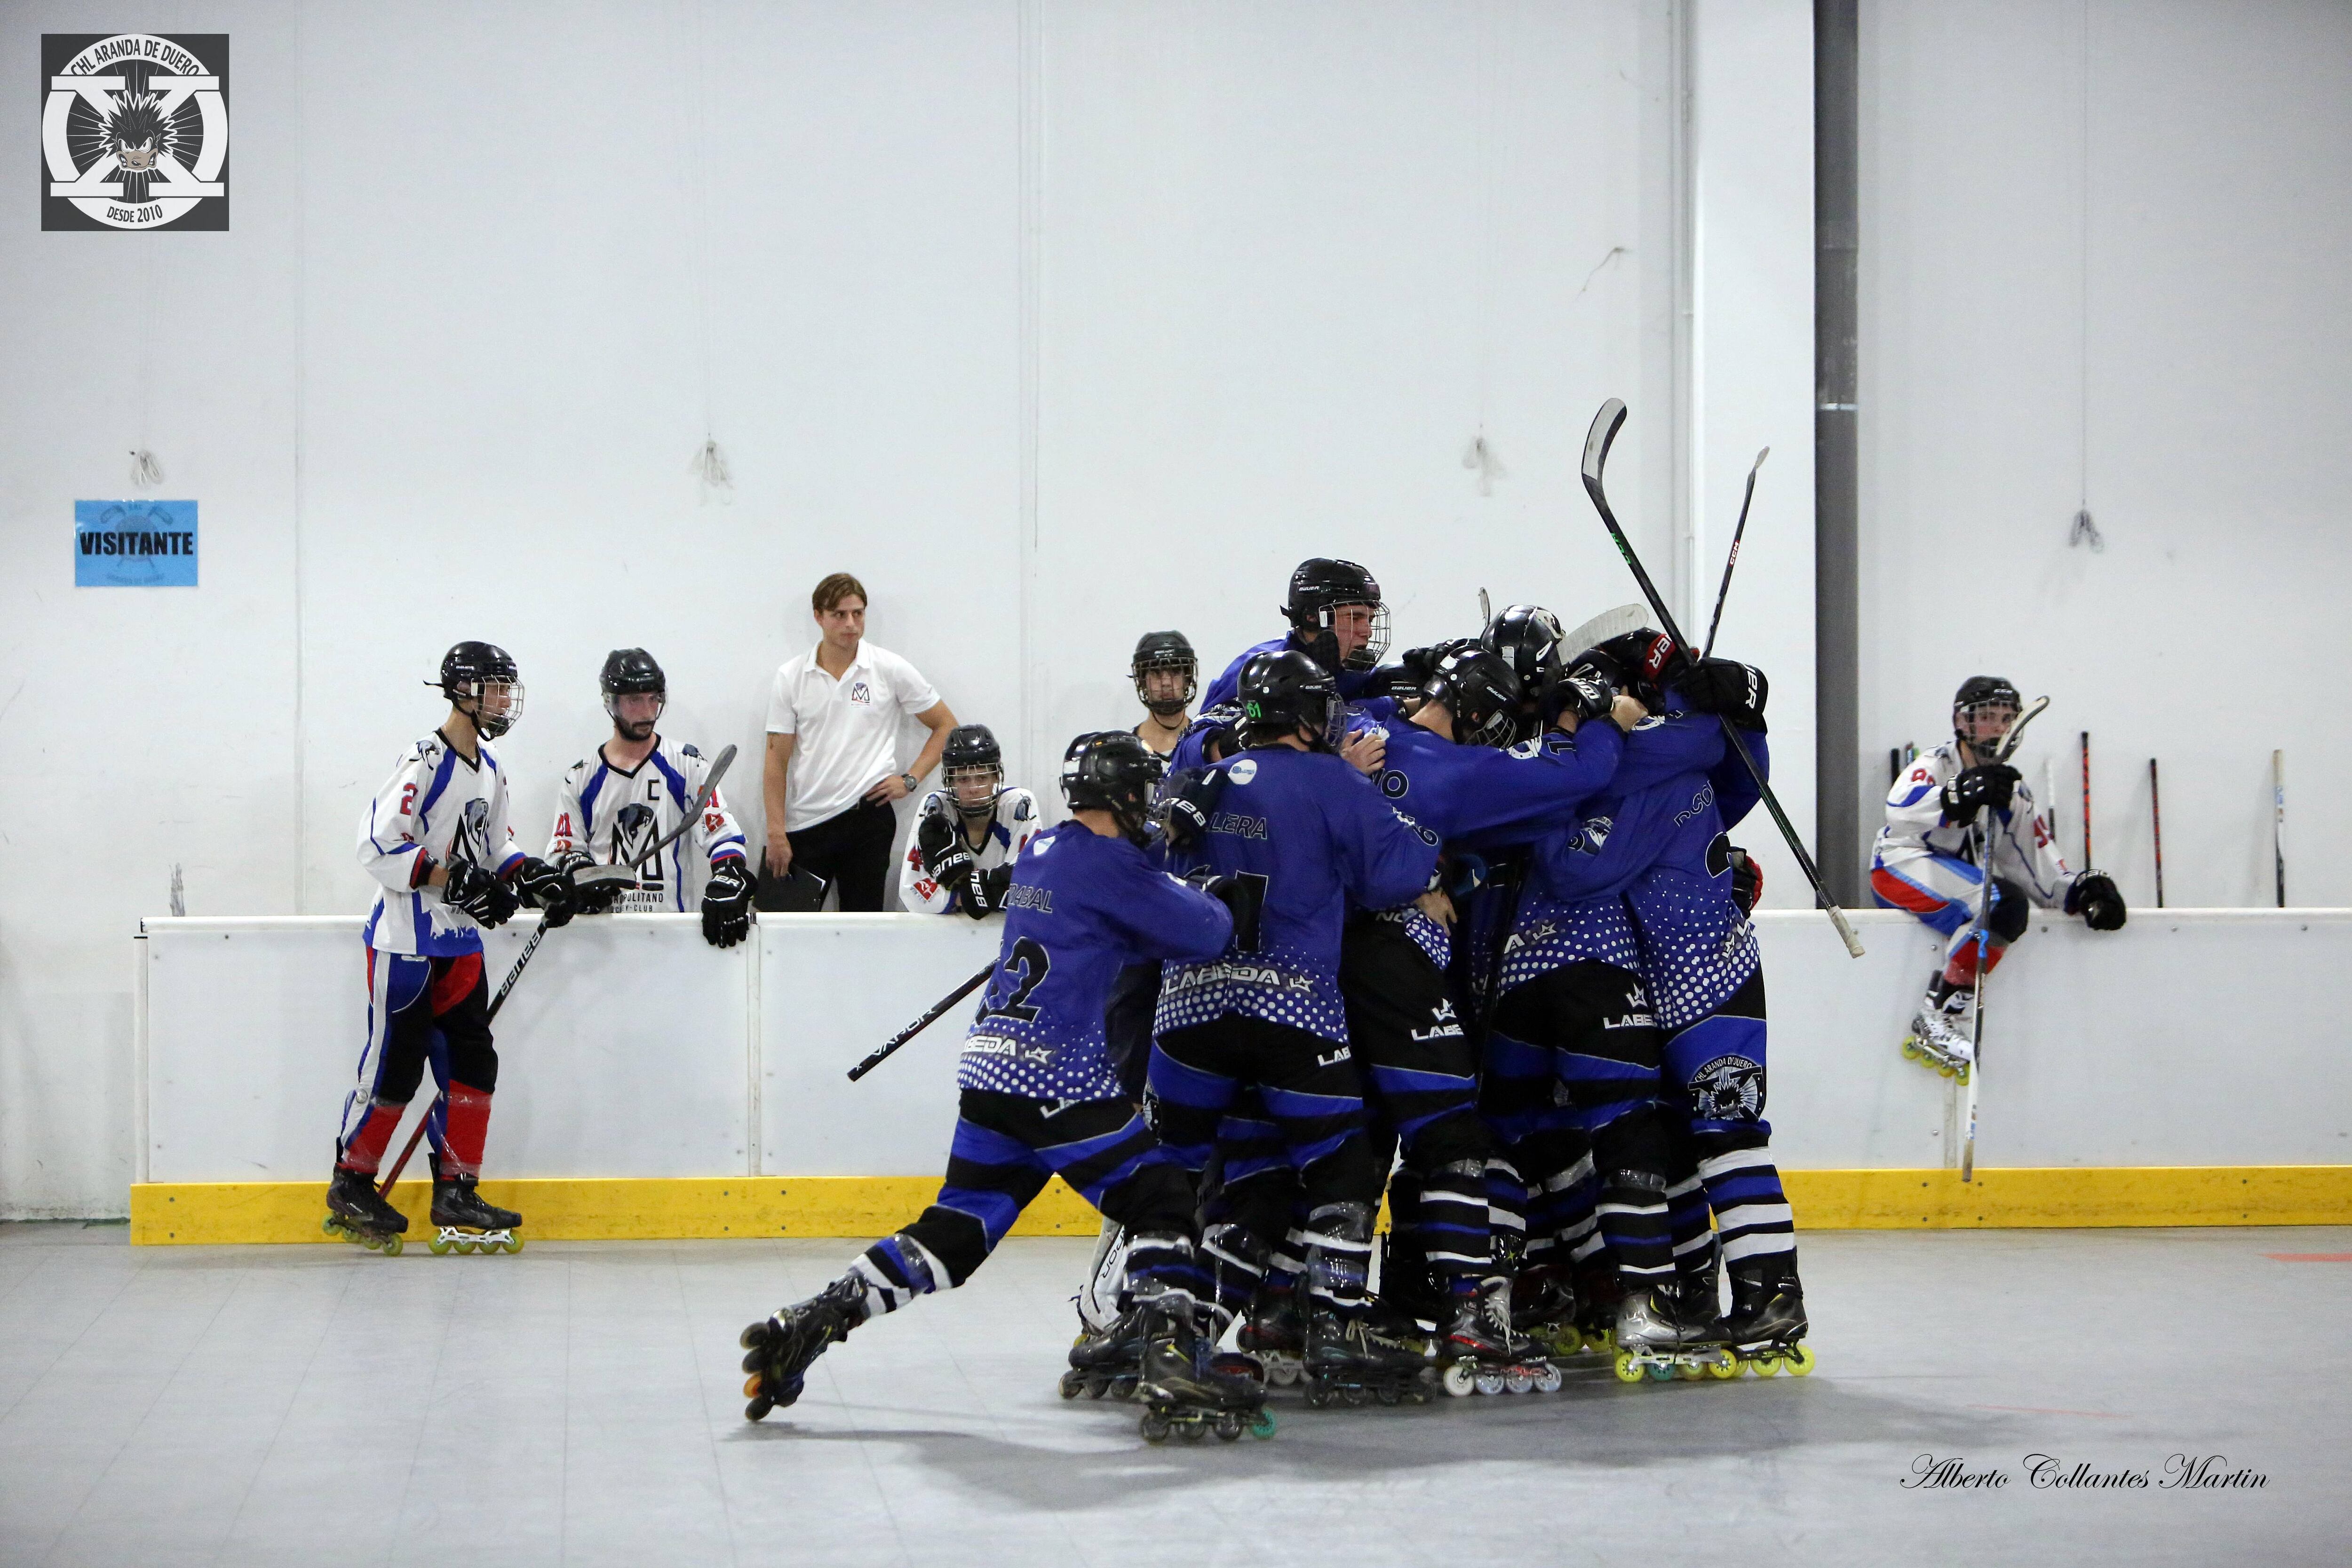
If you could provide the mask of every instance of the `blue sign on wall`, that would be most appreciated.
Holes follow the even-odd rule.
[[[75,586],[195,586],[198,583],[198,503],[194,500],[76,500],[75,505]]]

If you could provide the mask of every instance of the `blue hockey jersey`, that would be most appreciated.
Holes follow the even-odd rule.
[[[1386,910],[1412,899],[1428,886],[1438,859],[1438,837],[1399,816],[1371,784],[1335,754],[1268,747],[1247,751],[1215,766],[1227,782],[1201,845],[1174,859],[1180,872],[1197,867],[1264,880],[1264,900],[1255,952],[1227,951],[1212,963],[1171,963],[1166,968],[1153,1029],[1157,1035],[1235,1013],[1295,1026],[1336,1042],[1348,1039],[1337,978],[1341,932],[1349,907]]]
[[[1261,653],[1306,650],[1287,634],[1253,646],[1238,655],[1207,689],[1201,700],[1202,710],[1236,701],[1240,673],[1250,658]],[[1370,689],[1385,684],[1387,673],[1374,670],[1343,670],[1336,677],[1339,694],[1352,706]],[[1383,710],[1379,716],[1385,718],[1390,710]]]
[[[1122,1093],[1117,1072],[1107,1058],[1104,1021],[1113,984],[1122,966],[1143,962],[1213,958],[1232,942],[1233,917],[1220,901],[1157,868],[1138,847],[1072,821],[1036,836],[1013,861],[999,957],[961,1051],[959,1086],[1065,1101],[1108,1098]]]

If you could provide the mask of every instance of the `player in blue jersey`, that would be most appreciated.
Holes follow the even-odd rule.
[[[874,1243],[826,1289],[743,1330],[749,1419],[796,1401],[814,1359],[870,1317],[970,1278],[1055,1173],[1130,1231],[1126,1285],[1143,1310],[1140,1398],[1150,1405],[1144,1433],[1164,1436],[1169,1406],[1235,1415],[1263,1401],[1257,1385],[1212,1370],[1193,1322],[1193,1184],[1124,1096],[1104,1050],[1104,1006],[1120,965],[1148,958],[1183,962],[1214,958],[1234,942],[1238,907],[1245,929],[1255,889],[1230,879],[1206,879],[1205,892],[1152,867],[1140,847],[1160,763],[1131,732],[1082,734],[1066,752],[1061,784],[1074,819],[1035,837],[1013,864],[999,959],[959,1063],[960,1114],[944,1183],[936,1201],[907,1228]]]
[[[1378,583],[1367,569],[1350,561],[1311,557],[1293,571],[1283,613],[1293,628],[1285,636],[1262,642],[1242,652],[1210,685],[1201,700],[1204,711],[1236,700],[1242,670],[1260,654],[1286,651],[1303,653],[1335,680],[1339,697],[1349,701],[1378,696],[1385,682],[1374,673],[1389,644],[1389,617]]]
[[[1500,1151],[1478,1111],[1475,1044],[1446,984],[1453,906],[1441,890],[1392,909],[1366,910],[1351,921],[1339,969],[1351,1049],[1367,1078],[1380,1125],[1402,1144],[1409,1178],[1391,1196],[1398,1225],[1410,1228],[1444,1297],[1433,1304],[1444,1357],[1486,1364],[1525,1360],[1528,1347],[1511,1331],[1510,1258],[1497,1258],[1489,1220],[1488,1172]],[[1458,854],[1485,856],[1573,825],[1584,801],[1606,786],[1618,763],[1622,731],[1604,721],[1573,732],[1575,723],[1609,714],[1614,694],[1594,682],[1561,686],[1554,695],[1557,726],[1507,751],[1522,692],[1509,663],[1474,643],[1436,656],[1410,721],[1389,725],[1384,766],[1375,780],[1384,798]]]
[[[1173,864],[1237,879],[1263,893],[1257,929],[1211,962],[1171,963],[1162,984],[1149,1081],[1161,1138],[1195,1172],[1205,1166],[1222,1119],[1244,1086],[1256,1086],[1267,1119],[1280,1129],[1308,1206],[1305,1258],[1312,1299],[1306,1339],[1306,1371],[1316,1400],[1372,1383],[1395,1390],[1420,1380],[1422,1357],[1368,1334],[1363,1310],[1372,1220],[1383,1177],[1373,1163],[1338,981],[1341,936],[1349,907],[1386,909],[1408,902],[1430,886],[1438,860],[1436,838],[1402,819],[1362,776],[1335,753],[1346,715],[1333,678],[1302,653],[1261,653],[1241,673],[1243,751],[1170,795],[1165,806]]]

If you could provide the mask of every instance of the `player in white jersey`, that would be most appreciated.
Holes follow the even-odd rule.
[[[638,866],[636,883],[591,911],[679,912],[699,908],[705,937],[714,946],[730,947],[746,939],[751,921],[752,881],[746,869],[744,836],[716,789],[697,822],[657,856],[647,858],[655,845],[676,829],[702,787],[710,765],[695,746],[662,738],[654,728],[666,706],[666,676],[654,658],[642,647],[610,652],[600,672],[600,689],[614,731],[593,756],[573,763],[562,780],[546,858],[570,874],[591,865]]]
[[[523,895],[541,906],[551,927],[569,921],[576,906],[569,876],[519,848],[511,832],[507,779],[488,742],[505,732],[522,711],[524,691],[513,658],[494,645],[467,640],[448,650],[437,683],[452,707],[438,731],[414,744],[371,803],[356,843],[359,863],[381,886],[364,928],[370,994],[367,1035],[354,1088],[344,1101],[329,1203],[331,1223],[375,1247],[406,1229],[406,1220],[376,1193],[373,1176],[430,1058],[444,1095],[430,1116],[435,1226],[511,1234],[520,1215],[483,1203],[476,1191],[499,1064],[488,1024],[480,932],[510,919]]]
[[[2018,690],[2006,680],[1979,675],[1963,683],[1953,700],[1954,740],[1916,759],[1888,792],[1886,822],[1874,845],[1871,886],[1880,906],[1906,910],[1948,940],[1945,963],[1932,977],[1912,1026],[1914,1039],[1945,1068],[1966,1066],[1973,1054],[1969,1016],[1980,965],[1988,973],[2027,928],[2032,907],[2060,908],[2098,931],[2121,929],[2126,916],[2121,897],[2104,872],[2069,872],[2040,816],[2030,787],[2018,770],[1994,759],[1994,749],[2021,711]],[[1990,826],[1993,902],[1984,920],[1990,937],[1980,945],[1977,930],[1987,867],[1980,862],[1981,822]]]
[[[1198,691],[1198,660],[1192,646],[1181,631],[1149,632],[1139,638],[1132,656],[1130,671],[1139,700],[1148,709],[1148,717],[1132,731],[1156,753],[1165,759],[1172,753],[1192,722],[1189,708]]]
[[[901,902],[908,910],[945,914],[962,911],[977,921],[1002,910],[1012,862],[1041,827],[1035,803],[1028,790],[1004,785],[1001,748],[987,725],[969,724],[951,730],[941,754],[941,787],[929,793],[922,803],[918,826],[902,862],[899,887]]]

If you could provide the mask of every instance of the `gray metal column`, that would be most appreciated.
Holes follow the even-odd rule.
[[[1857,384],[1858,74],[1857,0],[1814,0],[1816,255],[1816,855],[1826,888],[1843,903],[1864,905],[1858,693]]]

